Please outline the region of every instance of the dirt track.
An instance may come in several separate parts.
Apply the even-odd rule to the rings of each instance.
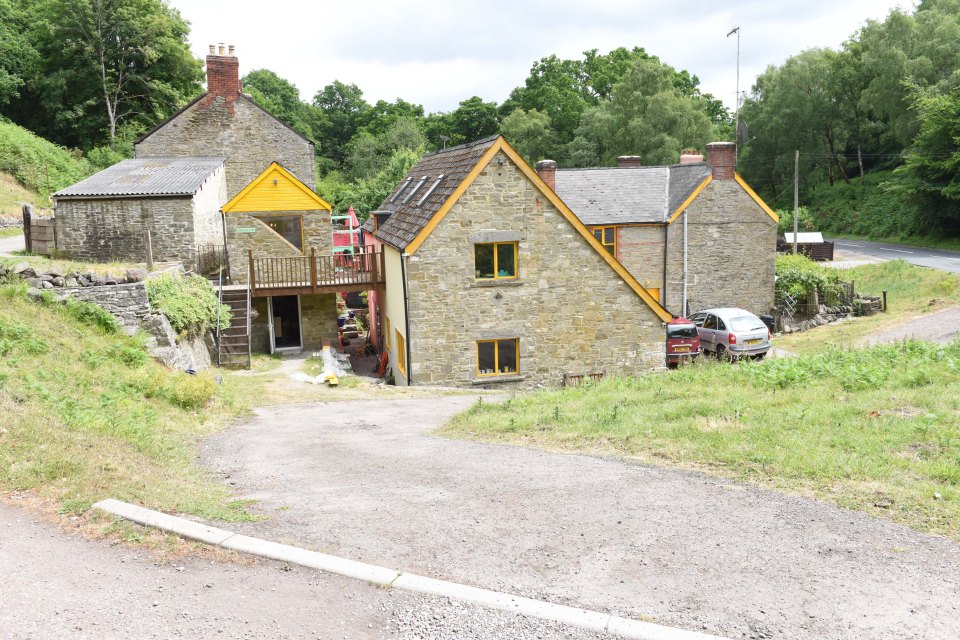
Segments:
[[[655,622],[739,638],[960,638],[960,545],[827,504],[701,475],[588,456],[554,454],[525,448],[446,440],[427,433],[473,401],[466,397],[440,397],[429,399],[366,401],[275,407],[258,410],[256,417],[205,443],[203,461],[221,471],[243,496],[257,499],[270,520],[244,526],[250,532],[388,566],[564,603],[574,603],[633,617],[649,616]]]

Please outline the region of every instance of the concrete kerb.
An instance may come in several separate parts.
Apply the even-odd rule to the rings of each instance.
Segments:
[[[216,546],[274,560],[281,561],[365,581],[373,584],[459,600],[510,612],[637,640],[726,640],[721,637],[624,618],[605,613],[552,603],[403,572],[243,535],[112,499],[107,499],[94,504],[92,508],[147,526]]]

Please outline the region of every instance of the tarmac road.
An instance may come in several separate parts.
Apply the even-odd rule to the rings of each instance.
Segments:
[[[833,240],[836,249],[849,253],[858,253],[886,260],[902,259],[911,264],[952,272],[960,273],[960,252],[954,251],[872,242],[857,240]]]

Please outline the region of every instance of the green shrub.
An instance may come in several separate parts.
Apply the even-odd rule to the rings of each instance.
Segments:
[[[142,366],[147,362],[148,358],[146,350],[141,345],[127,345],[117,343],[110,351],[110,357],[116,361],[132,368],[138,368]]]
[[[893,187],[898,182],[891,171],[876,171],[867,174],[863,179],[853,177],[849,182],[839,181],[832,185],[825,183],[820,185],[810,194],[809,204],[820,230],[878,238],[892,238],[913,236],[926,231],[919,205],[910,195]]]
[[[777,300],[783,300],[785,296],[790,295],[799,298],[805,298],[815,291],[820,295],[821,299],[827,299],[839,295],[842,289],[839,274],[836,270],[824,267],[803,255],[786,254],[776,257],[776,276],[775,292]]]
[[[85,324],[96,327],[105,333],[114,334],[120,332],[120,325],[116,318],[105,309],[96,304],[71,298],[59,298],[50,291],[46,290],[40,292],[39,302],[43,304],[76,319]]]
[[[800,206],[797,212],[798,232],[817,231],[817,222],[812,212],[805,206]],[[778,229],[777,231],[779,235],[793,232],[793,209],[781,209],[776,211],[779,217]]]
[[[150,304],[153,309],[164,314],[178,334],[185,337],[195,337],[217,327],[218,307],[220,311],[220,328],[225,329],[230,325],[231,314],[228,306],[220,305],[216,293],[208,280],[198,275],[185,277],[180,274],[165,274],[147,281],[147,288]]]
[[[49,350],[49,346],[42,340],[34,336],[26,326],[16,321],[6,321],[0,318],[0,357],[19,351],[28,355],[37,355],[45,353]]]
[[[173,404],[187,410],[198,410],[206,406],[217,391],[217,383],[208,375],[197,375],[181,374],[171,378],[164,395]]]

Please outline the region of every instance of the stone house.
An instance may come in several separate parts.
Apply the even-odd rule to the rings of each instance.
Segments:
[[[53,195],[56,217],[57,248],[66,255],[87,260],[107,261],[114,260],[143,261],[145,257],[144,237],[147,230],[151,232],[153,256],[156,261],[179,261],[192,268],[199,245],[223,243],[218,208],[236,195],[275,161],[312,190],[315,186],[314,144],[254,103],[252,99],[241,92],[238,61],[231,46],[227,52],[221,44],[219,50],[212,46],[206,59],[207,91],[135,142],[135,159],[124,161]],[[204,201],[194,207],[192,222],[188,223],[189,197]],[[212,162],[218,166],[203,174]],[[209,178],[218,186],[203,182]]]
[[[635,375],[664,368],[664,324],[671,316],[619,263],[502,137],[498,136],[425,155],[375,212],[373,236],[383,244],[386,288],[379,305],[384,340],[397,384],[530,387],[556,386],[588,376]]]
[[[80,182],[52,194],[56,205],[56,244],[59,251],[76,259],[90,261],[121,261],[142,262],[146,260],[146,230],[150,230],[153,258],[159,261],[174,261],[193,263],[196,245],[223,242],[219,214],[220,204],[226,199],[225,162],[224,157],[188,157],[184,158],[158,158],[125,160]]]
[[[249,302],[252,311],[249,348],[256,352],[279,352],[320,349],[324,341],[335,342],[337,338],[336,292],[317,289],[310,284],[307,269],[330,260],[332,251],[331,205],[318,196],[311,188],[275,161],[222,207],[224,236],[226,244],[231,284],[226,289],[240,290],[245,297],[251,283],[251,266],[254,267],[253,298]]]
[[[719,142],[707,145],[707,161],[699,154],[685,154],[677,166],[644,166],[636,155],[620,157],[619,167],[557,170],[555,162],[548,160],[537,163],[538,173],[606,248],[663,306],[681,316],[709,307],[742,307],[758,314],[769,313],[774,305],[774,290],[777,216],[735,171],[736,144]]]

